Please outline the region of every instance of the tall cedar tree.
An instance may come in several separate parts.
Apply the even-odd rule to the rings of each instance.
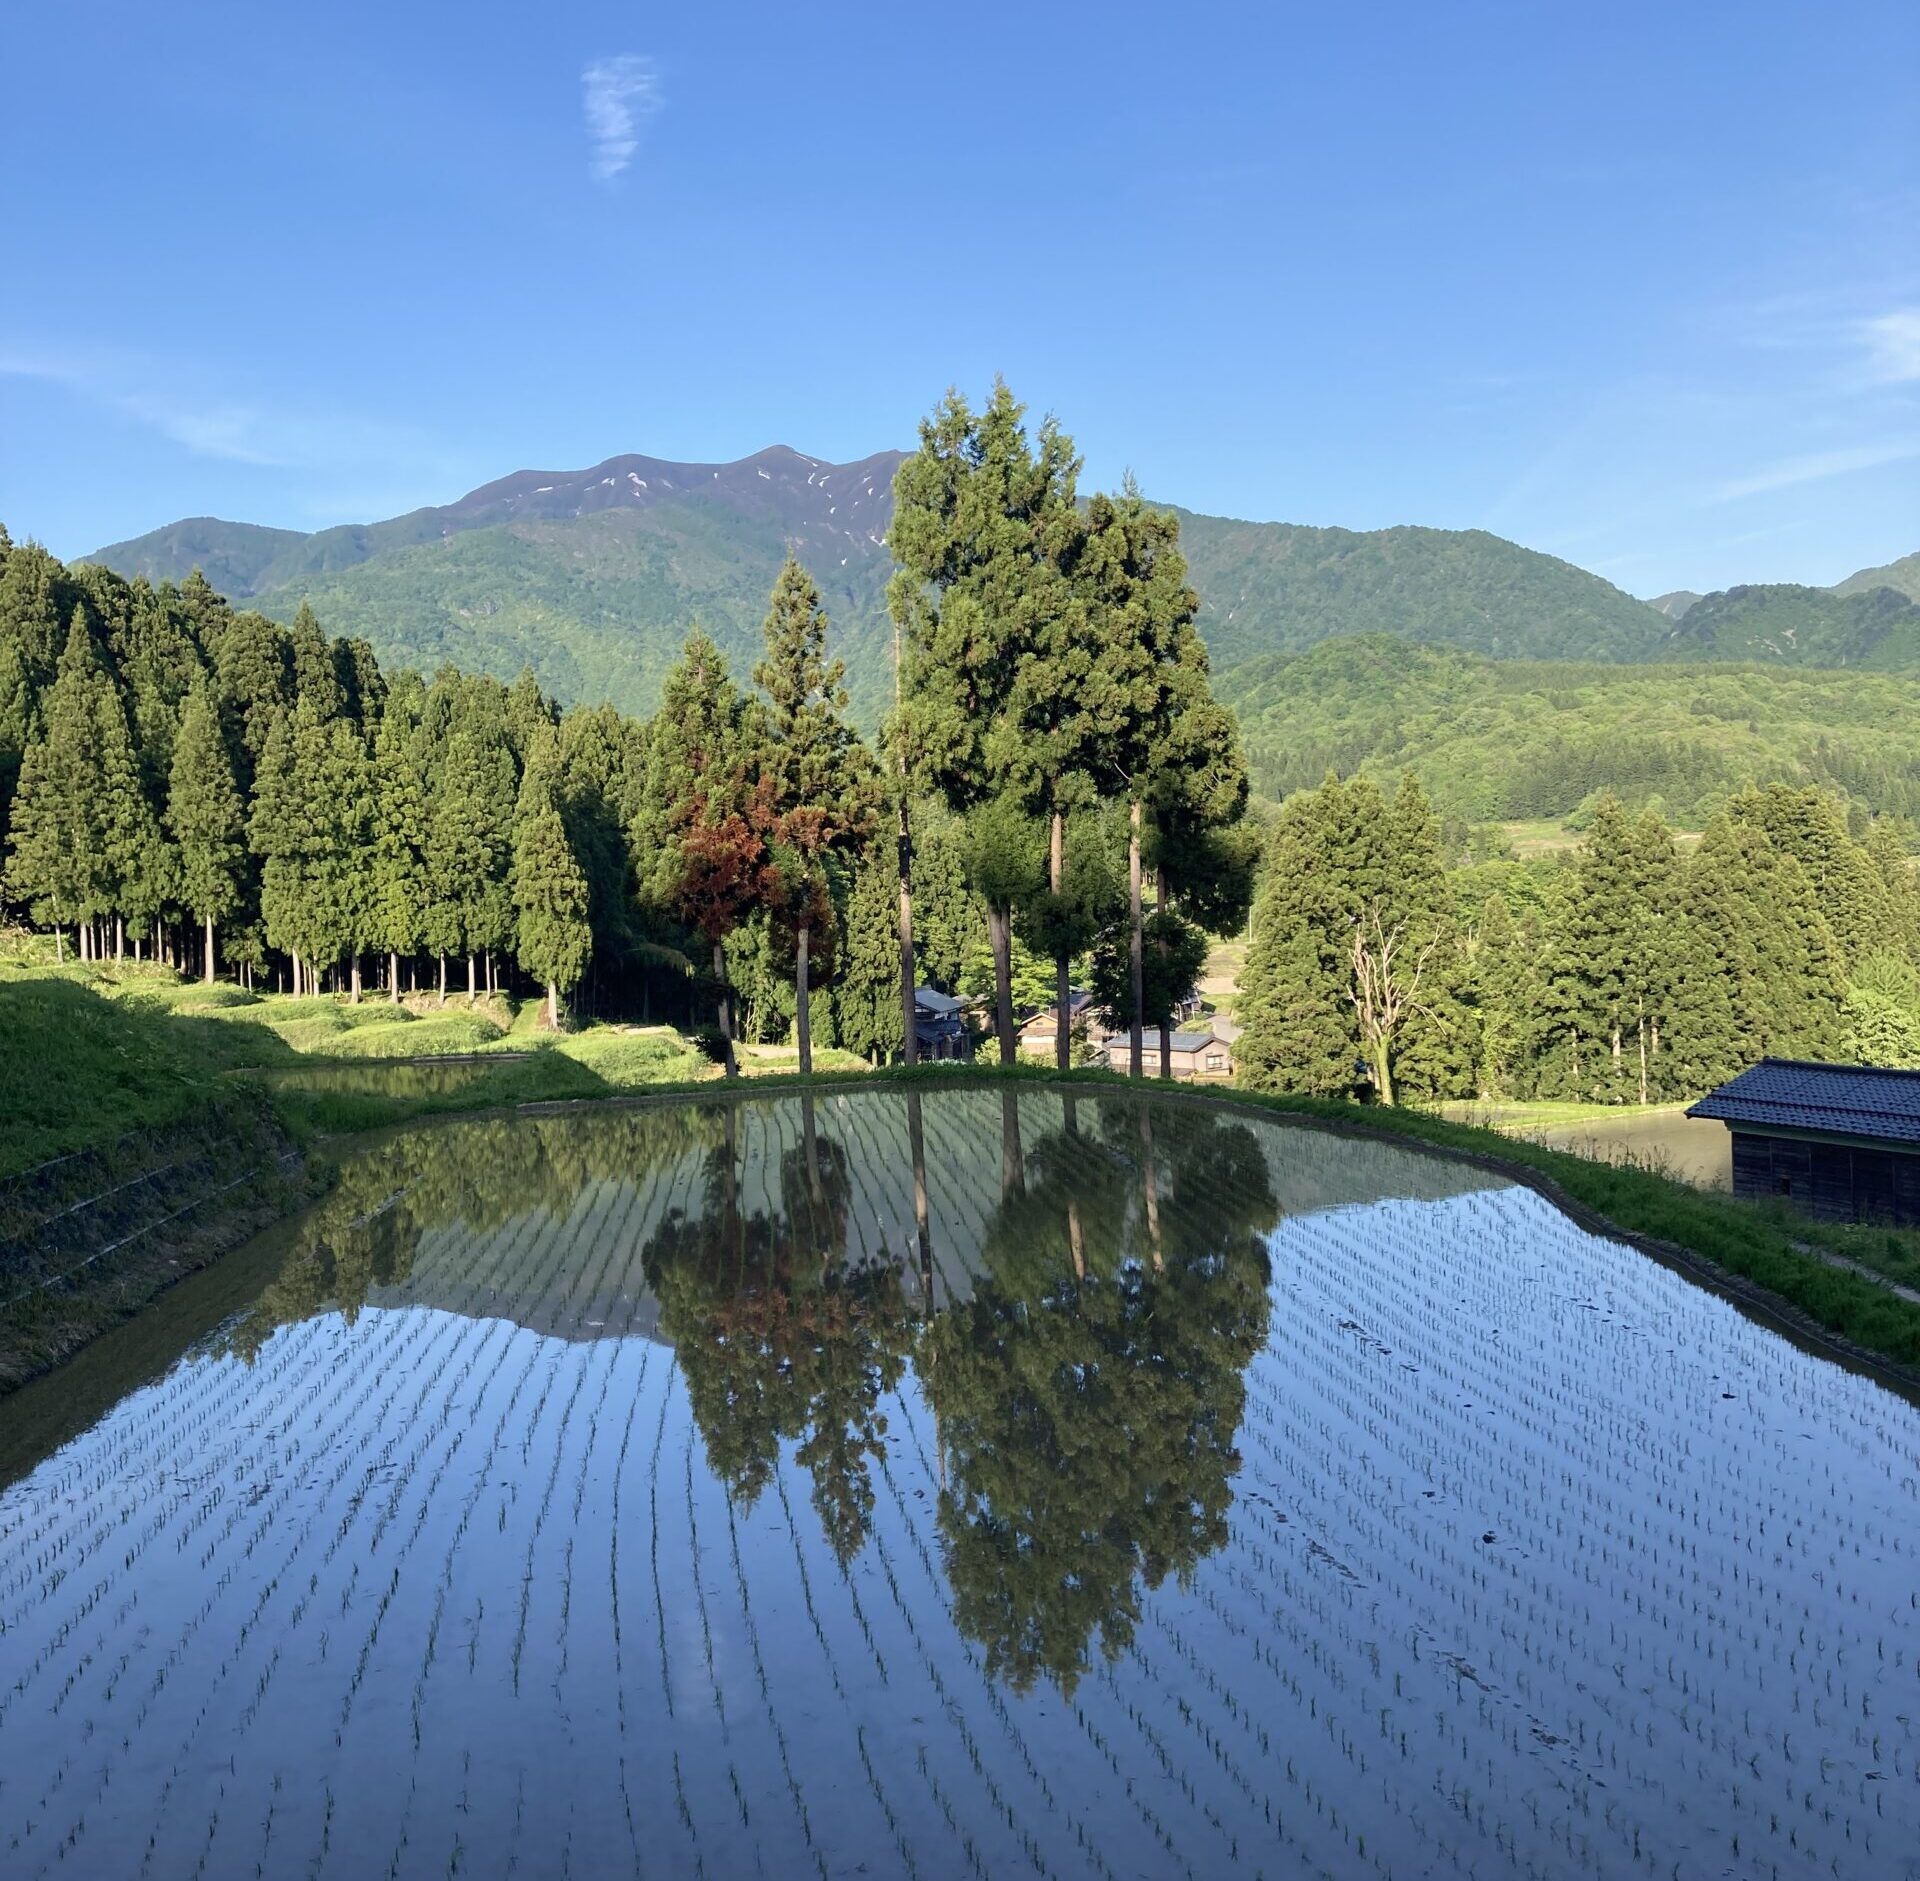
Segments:
[[[1128,809],[1128,924],[1132,1009],[1129,1016],[1129,1071],[1140,1076],[1145,1004],[1143,841],[1148,804],[1177,763],[1206,758],[1208,733],[1219,723],[1206,709],[1209,701],[1205,650],[1193,626],[1199,603],[1178,548],[1178,517],[1147,505],[1130,483],[1119,498],[1096,494],[1087,507],[1085,539],[1076,551],[1075,586],[1084,599],[1098,656],[1095,686],[1103,711],[1097,774],[1103,791],[1123,799]]]
[[[795,1026],[801,1075],[811,1074],[810,958],[815,926],[823,911],[832,918],[823,873],[829,855],[854,849],[870,835],[874,820],[874,777],[870,759],[845,718],[844,662],[826,659],[827,620],[816,585],[797,560],[789,556],[776,581],[764,627],[766,652],[753,677],[768,697],[764,766],[772,843],[782,878],[782,902],[794,939]]]
[[[955,390],[920,427],[920,447],[898,470],[889,543],[900,566],[889,588],[889,605],[902,637],[902,702],[896,717],[895,742],[954,811],[964,813],[991,799],[1033,790],[1034,774],[1023,708],[1030,706],[1043,677],[1033,665],[1060,636],[1062,613],[1074,604],[1058,560],[1063,538],[1072,531],[1077,465],[1070,441],[1047,419],[1030,442],[1021,405],[999,380],[984,410],[976,415]],[[1010,980],[1011,904],[986,894],[996,969],[995,1027],[1003,1063],[1012,1063],[1016,1050]]]
[[[108,867],[98,805],[99,761],[94,693],[103,678],[83,613],[74,610],[55,678],[41,701],[39,730],[25,748],[13,810],[7,877],[11,891],[28,904],[35,917],[60,929],[71,923],[79,932],[82,951],[86,951],[85,925],[106,906]]]
[[[585,973],[593,948],[587,879],[571,847],[556,794],[559,765],[558,735],[550,723],[530,725],[527,761],[517,804],[513,837],[512,888],[517,915],[516,954],[523,968],[545,984],[548,1027],[558,1030],[560,993],[570,993]]]
[[[731,996],[724,943],[741,921],[778,893],[779,879],[767,840],[771,818],[771,790],[759,768],[762,738],[758,713],[741,698],[712,639],[696,628],[664,682],[662,705],[649,742],[647,780],[633,836],[642,897],[698,932],[709,944],[723,1060],[728,1077],[737,1076]]]
[[[400,961],[424,945],[429,887],[426,858],[430,824],[425,786],[417,758],[414,725],[405,708],[391,697],[375,731],[372,756],[371,863],[367,934],[369,946],[388,954],[388,997],[397,1003],[401,996]]]
[[[203,678],[189,692],[174,745],[168,800],[168,822],[180,857],[180,900],[204,927],[204,980],[212,985],[216,970],[216,924],[225,921],[240,905],[246,859],[244,807],[210,687]]]

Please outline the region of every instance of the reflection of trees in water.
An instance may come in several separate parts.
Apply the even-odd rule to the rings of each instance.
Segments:
[[[661,1302],[661,1327],[671,1336],[712,1470],[749,1507],[775,1473],[782,1440],[797,1442],[797,1457],[812,1479],[812,1502],[831,1546],[844,1564],[863,1546],[876,1500],[870,1476],[888,1426],[878,1402],[900,1380],[915,1330],[900,1270],[895,1265],[848,1261],[845,1242],[853,1188],[843,1147],[814,1129],[807,1099],[801,1142],[781,1154],[775,1207],[746,1213],[741,1204],[741,1170],[732,1132],[708,1153],[702,1203],[697,1213],[673,1210],[648,1241],[644,1257],[649,1280]]]
[[[1066,1098],[1061,1125],[1034,1136],[1011,1091],[1000,1093],[1000,1190],[967,1299],[945,1303],[931,1318],[940,1226],[931,1215],[921,1094],[903,1096],[915,1218],[911,1266],[849,1258],[847,1233],[860,1179],[840,1139],[818,1131],[809,1099],[765,1183],[741,1151],[737,1106],[722,1104],[573,1117],[495,1119],[398,1135],[347,1164],[336,1192],[307,1219],[277,1278],[229,1339],[247,1357],[276,1326],[332,1308],[353,1317],[373,1286],[404,1286],[424,1232],[458,1224],[481,1236],[538,1210],[564,1221],[591,1183],[661,1181],[688,1154],[700,1158],[696,1201],[665,1213],[640,1252],[714,1472],[743,1505],[759,1497],[791,1443],[828,1542],[843,1564],[858,1554],[870,1529],[888,1419],[880,1406],[913,1359],[937,1423],[942,1482],[938,1514],[957,1623],[984,1646],[990,1670],[1021,1689],[1046,1676],[1070,1690],[1098,1641],[1109,1659],[1130,1643],[1144,1590],[1185,1576],[1226,1538],[1246,1366],[1266,1338],[1268,1273],[1264,1238],[1278,1213],[1260,1146],[1248,1126],[1196,1106]],[[531,1238],[527,1285],[573,1288],[574,1264],[551,1262]],[[993,1182],[990,1148],[973,1173]]]
[[[995,1218],[973,1298],[941,1315],[929,1330],[920,1373],[938,1419],[946,1471],[939,1512],[958,1624],[985,1646],[989,1669],[1021,1690],[1047,1675],[1069,1690],[1087,1664],[1094,1636],[1110,1659],[1131,1642],[1142,1590],[1187,1575],[1226,1539],[1245,1367],[1264,1341],[1268,1315],[1265,1235],[1276,1215],[1264,1159],[1250,1130],[1194,1108],[1099,1104],[1098,1135],[1083,1133],[1074,1117],[1027,1152],[1024,1188],[1009,1190]]]
[[[421,1238],[427,1231],[460,1225],[479,1237],[538,1210],[564,1220],[588,1185],[608,1181],[640,1182],[721,1133],[712,1110],[637,1109],[594,1117],[496,1118],[410,1131],[378,1143],[343,1163],[335,1189],[301,1223],[276,1278],[225,1338],[225,1347],[250,1360],[276,1328],[335,1309],[352,1324],[372,1288],[406,1284]]]

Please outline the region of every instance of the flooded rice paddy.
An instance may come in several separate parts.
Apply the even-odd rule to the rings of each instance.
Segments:
[[[1026,1091],[767,1099],[420,1128],[368,1148],[316,1212],[0,1407],[0,1863],[9,1876],[1311,1876],[1909,1876],[1920,1872],[1920,1413],[1515,1187],[1440,1160],[1185,1103]]]

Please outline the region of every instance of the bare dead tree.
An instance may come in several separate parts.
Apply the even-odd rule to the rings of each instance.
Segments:
[[[1418,998],[1422,981],[1440,937],[1436,931],[1408,962],[1406,922],[1386,923],[1377,905],[1372,905],[1356,921],[1350,945],[1351,980],[1348,993],[1361,1031],[1363,1047],[1382,1103],[1395,1104],[1392,1065],[1393,1048],[1401,1027],[1409,1013],[1426,1010]]]

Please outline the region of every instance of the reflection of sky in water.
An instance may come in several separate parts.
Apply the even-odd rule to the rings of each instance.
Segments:
[[[1436,1160],[1188,1105],[1082,1101],[970,1091],[919,1100],[883,1092],[818,1100],[811,1142],[795,1099],[695,1110],[465,1124],[398,1137],[351,1170],[251,1307],[0,1495],[0,1844],[17,1874],[851,1873],[1116,1875],[1916,1872],[1915,1547],[1920,1415],[1877,1387],[1808,1356],[1628,1249],[1582,1233],[1533,1194]]]

